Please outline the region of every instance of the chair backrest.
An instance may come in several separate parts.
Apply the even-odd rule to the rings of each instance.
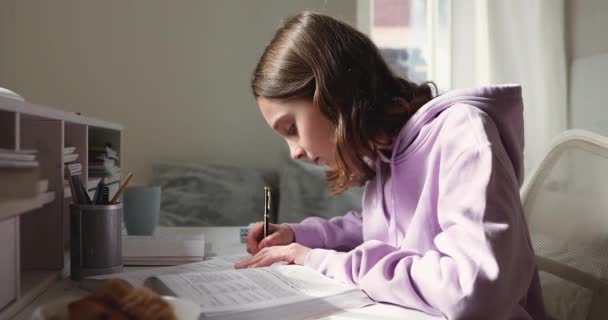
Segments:
[[[559,136],[537,168],[531,172],[523,185],[521,195],[530,231],[532,243],[536,253],[545,305],[549,316],[554,319],[584,319],[588,320],[608,319],[608,138],[584,130],[569,130]]]

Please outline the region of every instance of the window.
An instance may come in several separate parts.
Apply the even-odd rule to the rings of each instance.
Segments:
[[[430,80],[435,82],[441,92],[449,89],[451,85],[450,45],[450,0],[358,0],[358,11],[359,27],[364,33],[365,31],[379,48],[382,54],[395,73],[400,76],[416,82],[421,82]]]

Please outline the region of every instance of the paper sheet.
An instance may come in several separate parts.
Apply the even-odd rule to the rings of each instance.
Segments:
[[[291,265],[281,265],[267,268],[257,268],[237,270],[226,270],[215,272],[193,272],[177,274],[168,274],[157,276],[170,290],[178,296],[186,298],[193,301],[201,306],[206,314],[252,310],[278,306],[299,301],[330,296],[354,290],[355,287],[330,279],[311,269],[306,267]]]

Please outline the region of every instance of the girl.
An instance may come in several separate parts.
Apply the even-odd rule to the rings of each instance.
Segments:
[[[297,224],[270,225],[270,236],[262,239],[262,225],[257,223],[247,238],[248,251],[255,256],[234,266],[240,268],[265,266],[281,261],[308,266],[328,276],[357,285],[376,301],[395,304],[452,319],[544,319],[544,313],[537,271],[519,196],[519,189],[523,176],[523,127],[521,89],[516,85],[495,86],[450,92],[434,99],[430,83],[418,85],[392,74],[373,43],[364,35],[353,28],[330,17],[314,13],[304,12],[286,20],[265,50],[254,72],[252,83],[253,92],[265,120],[288,144],[293,158],[328,166],[327,180],[333,193],[338,193],[352,186],[365,185],[361,214],[354,212],[328,220],[312,217]]]

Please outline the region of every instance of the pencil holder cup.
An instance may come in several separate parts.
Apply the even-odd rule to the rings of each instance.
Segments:
[[[123,208],[121,203],[112,205],[70,204],[70,277],[74,280],[80,280],[85,277],[97,275],[121,272],[123,267],[122,262],[122,224]]]

